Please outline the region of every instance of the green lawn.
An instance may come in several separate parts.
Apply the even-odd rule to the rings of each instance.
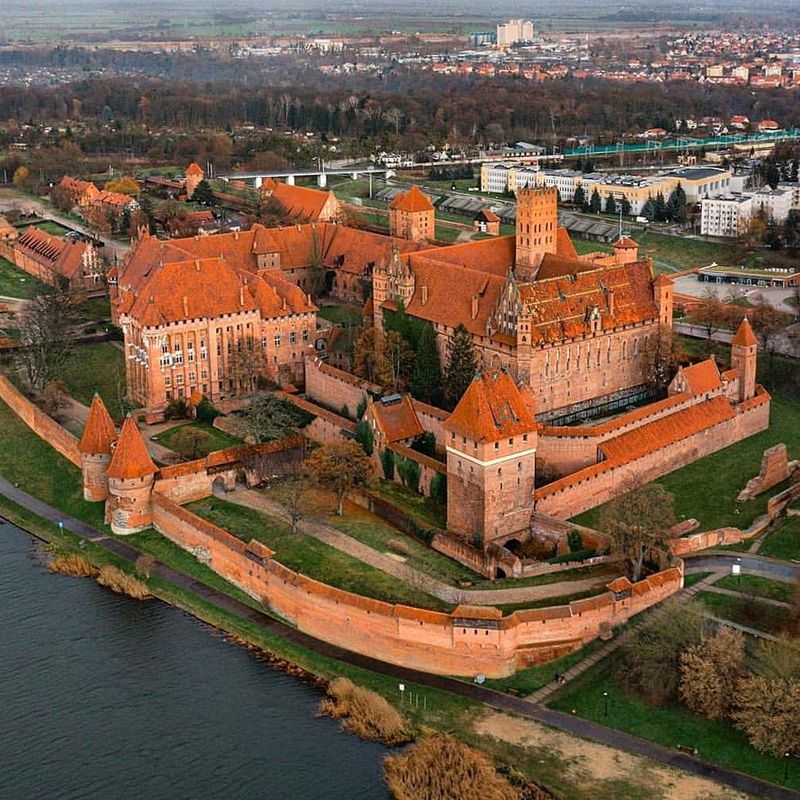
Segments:
[[[110,321],[111,317],[111,311],[109,297],[95,297],[87,300],[80,304],[77,310],[81,321],[90,322],[97,322]]]
[[[446,227],[438,224],[435,229],[435,237],[437,241],[451,243],[456,241],[463,232],[463,230],[450,227]]]
[[[120,419],[125,411],[120,407],[119,393],[125,394],[125,372],[124,353],[108,341],[94,344],[81,345],[75,348],[65,367],[63,378],[73,396],[79,401],[88,405],[96,391],[100,393],[113,419]]]
[[[19,269],[7,259],[0,257],[0,296],[27,299],[31,298],[43,292],[47,286],[24,271]]]
[[[446,527],[446,509],[429,498],[412,491],[402,485],[392,481],[379,479],[372,491],[399,507],[423,527],[442,529]]]
[[[684,587],[688,588],[702,580],[707,577],[712,573],[709,572],[699,572],[686,575],[684,579]]]
[[[571,239],[576,250],[579,255],[599,251],[609,253],[613,252],[611,245],[586,239],[582,239],[572,235]]]
[[[672,267],[675,271],[706,266],[713,262],[724,264],[734,263],[736,250],[735,245],[723,244],[697,239],[646,232],[636,232],[633,238],[640,244],[639,257],[649,257]]]
[[[159,434],[154,440],[166,447],[179,453],[189,459],[203,458],[212,452],[242,443],[239,438],[206,424],[200,423],[191,423],[184,425],[178,425]]]
[[[701,592],[698,597],[705,607],[716,616],[744,626],[775,635],[781,634],[787,628],[789,621],[789,610],[779,607],[762,603],[752,597],[737,597],[709,592]]]
[[[784,560],[800,560],[800,518],[795,517],[787,517],[769,534],[759,550],[758,554]]]
[[[715,586],[722,588],[788,603],[792,598],[794,590],[791,584],[755,575],[742,574],[737,576],[728,575],[715,582]]]
[[[336,305],[328,305],[320,307],[317,315],[321,318],[344,327],[351,326],[360,328],[363,324],[363,317],[361,309],[350,305],[340,304]]]
[[[28,225],[17,227],[21,235],[26,229],[32,225],[45,232],[55,236],[62,237],[70,232],[70,228],[64,226],[56,222],[46,220],[48,221],[34,221]]]
[[[336,587],[362,595],[391,602],[442,610],[450,608],[437,599],[404,583],[389,575],[302,533],[292,533],[288,526],[254,510],[241,507],[217,498],[208,498],[187,506],[194,512],[245,540],[255,538],[274,550],[278,561],[291,569]]]
[[[743,440],[725,449],[701,459],[655,481],[673,494],[676,515],[679,520],[694,518],[700,521],[702,529],[707,530],[730,525],[743,528],[748,526],[754,519],[765,512],[768,498],[784,487],[779,486],[750,501],[738,504],[735,499],[749,479],[758,474],[762,455],[765,449],[783,441],[789,446],[789,459],[800,457],[800,403],[785,395],[775,394],[772,398],[770,429]],[[576,516],[575,521],[591,527],[598,524],[602,511],[601,506]]]
[[[677,705],[654,706],[620,686],[615,678],[618,654],[614,654],[571,682],[548,704],[552,707],[672,748],[676,748],[680,745],[697,748],[699,758],[779,784],[800,790],[800,769],[791,769],[788,781],[784,782],[784,764],[781,760],[759,753],[750,746],[745,735],[739,731],[727,720],[712,720],[696,715]]]

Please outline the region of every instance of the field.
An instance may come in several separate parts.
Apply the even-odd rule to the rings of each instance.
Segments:
[[[0,296],[5,296],[15,298],[28,299],[36,296],[46,289],[46,285],[42,283],[27,273],[19,269],[7,259],[0,257]]]

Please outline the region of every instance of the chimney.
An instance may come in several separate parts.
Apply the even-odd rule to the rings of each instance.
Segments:
[[[244,307],[244,287],[240,286],[239,300],[240,306]]]
[[[237,241],[238,241],[239,237],[239,231],[237,230],[235,231],[234,232],[234,240]]]
[[[421,302],[423,306],[427,304],[428,298],[428,289],[427,285],[421,285]]]
[[[471,318],[476,319],[478,314],[479,300],[478,295],[473,295],[471,301]]]
[[[606,300],[607,308],[609,315],[613,315],[615,306],[614,299],[614,290],[607,290],[606,295]]]
[[[182,299],[183,303],[183,310],[184,316],[188,317],[189,313],[188,308],[188,298],[185,294]]]
[[[197,258],[195,260],[195,266],[197,271],[200,271],[200,260],[201,259]]]

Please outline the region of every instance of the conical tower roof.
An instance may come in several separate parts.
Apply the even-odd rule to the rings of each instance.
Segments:
[[[117,438],[116,429],[107,409],[99,394],[95,393],[89,411],[85,427],[78,446],[80,452],[94,454],[111,454],[113,441]]]
[[[142,478],[154,474],[157,470],[149,455],[143,438],[132,416],[128,414],[123,424],[107,473],[109,478],[122,479]]]
[[[758,340],[754,333],[747,317],[745,316],[742,321],[735,336],[732,341],[733,345],[748,347],[758,345]]]

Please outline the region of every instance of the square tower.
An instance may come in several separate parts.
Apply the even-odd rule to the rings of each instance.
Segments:
[[[558,192],[556,187],[521,189],[517,191],[516,222],[516,268],[518,280],[526,282],[534,280],[544,257],[548,253],[553,254],[557,253],[557,208]]]

